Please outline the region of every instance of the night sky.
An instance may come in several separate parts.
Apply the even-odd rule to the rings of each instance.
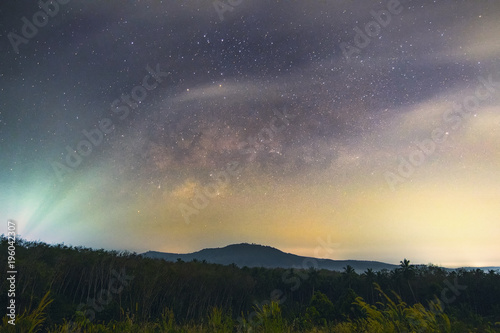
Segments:
[[[245,242],[269,245],[294,254],[340,259],[364,259],[397,263],[405,257],[416,263],[431,263],[450,266],[500,266],[500,3],[496,1],[338,1],[328,0],[278,1],[264,0],[182,1],[93,1],[61,0],[39,7],[36,1],[4,0],[0,6],[0,207],[1,233],[7,233],[7,219],[17,220],[20,237],[53,243],[142,252],[149,250],[181,253]],[[331,244],[318,252],[318,245]]]

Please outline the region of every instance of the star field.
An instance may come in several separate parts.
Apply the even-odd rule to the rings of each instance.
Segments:
[[[201,1],[142,1],[127,2],[61,1],[48,12],[34,3],[8,1],[0,6],[1,28],[0,105],[0,220],[16,219],[22,237],[86,246],[143,251],[191,252],[204,248],[244,242],[270,245],[292,253],[312,256],[320,238],[330,237],[337,245],[329,258],[377,260],[396,263],[405,256],[416,262],[449,265],[500,265],[497,237],[500,231],[500,127],[499,4],[494,1],[310,1]],[[28,20],[38,31],[28,38],[22,25]]]

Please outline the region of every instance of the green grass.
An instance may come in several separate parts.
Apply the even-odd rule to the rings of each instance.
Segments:
[[[94,333],[121,332],[152,333],[162,332],[177,333],[206,332],[211,333],[249,332],[256,333],[306,332],[327,333],[350,333],[354,332],[379,333],[406,332],[484,332],[488,333],[500,332],[500,322],[480,331],[467,328],[460,322],[452,322],[441,308],[438,302],[430,302],[427,310],[420,302],[410,307],[393,291],[391,298],[378,285],[374,284],[377,292],[382,296],[383,302],[378,302],[374,305],[366,303],[363,298],[359,297],[353,303],[365,316],[361,318],[339,322],[329,322],[319,327],[315,326],[301,329],[297,323],[301,320],[295,320],[291,323],[283,319],[280,305],[276,302],[254,307],[255,311],[249,316],[240,321],[233,320],[230,314],[217,307],[212,308],[202,323],[177,324],[172,310],[164,309],[161,316],[155,320],[144,322],[135,320],[134,316],[127,313],[121,321],[111,321],[107,323],[91,322],[80,313],[76,314],[72,321],[67,321],[49,328],[43,327],[46,316],[45,311],[52,301],[49,297],[49,292],[40,300],[38,306],[29,313],[26,311],[16,319],[16,326],[8,325],[8,317],[3,318],[0,332],[36,332],[45,331],[51,333],[83,332]]]

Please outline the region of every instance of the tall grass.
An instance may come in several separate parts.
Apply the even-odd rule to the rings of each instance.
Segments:
[[[45,310],[53,300],[50,300],[49,297],[50,291],[48,291],[43,297],[40,301],[37,307],[30,313],[26,310],[20,315],[16,317],[15,322],[15,326],[8,323],[9,318],[7,316],[3,317],[2,322],[1,332],[20,332],[35,333],[40,331],[43,324],[46,318]]]
[[[427,310],[421,303],[409,306],[393,291],[391,297],[384,292],[378,284],[374,285],[382,300],[374,305],[366,303],[363,298],[357,297],[352,304],[362,311],[364,317],[360,319],[341,322],[330,322],[321,327],[310,327],[306,329],[300,329],[293,323],[288,323],[283,317],[279,303],[273,302],[260,306],[255,306],[255,311],[247,318],[238,323],[233,319],[229,313],[225,313],[221,308],[215,307],[208,313],[205,322],[198,324],[177,324],[172,309],[164,309],[161,316],[154,321],[144,322],[139,322],[135,320],[134,316],[127,313],[122,320],[105,323],[91,322],[83,316],[77,314],[73,321],[55,325],[49,329],[44,326],[46,318],[45,309],[53,302],[49,298],[49,292],[41,299],[36,309],[29,313],[25,312],[16,319],[16,326],[8,325],[8,316],[3,318],[0,332],[23,332],[34,333],[42,331],[52,333],[66,333],[70,332],[93,333],[122,332],[147,333],[192,333],[196,332],[219,333],[244,332],[259,333],[305,332],[310,333],[363,333],[422,332],[445,332],[460,331],[469,331],[459,322],[452,326],[450,320],[441,307],[439,301],[431,301]],[[500,328],[489,327],[483,332],[500,332]]]

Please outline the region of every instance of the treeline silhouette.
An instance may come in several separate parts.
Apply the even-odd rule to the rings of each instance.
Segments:
[[[239,268],[235,265],[220,265],[197,261],[187,262],[171,262],[143,257],[135,253],[99,250],[62,245],[52,245],[20,239],[16,242],[16,302],[18,317],[22,314],[26,317],[43,304],[44,319],[40,324],[44,331],[72,321],[99,324],[116,323],[133,318],[135,323],[149,323],[159,319],[171,321],[171,325],[195,325],[219,320],[221,326],[226,319],[229,332],[241,329],[255,318],[262,318],[262,313],[268,313],[271,319],[278,313],[282,321],[297,331],[306,331],[313,328],[352,322],[378,316],[369,311],[383,305],[392,306],[390,300],[394,301],[394,309],[415,307],[415,311],[449,318],[452,330],[500,332],[500,274],[494,271],[464,270],[449,271],[432,265],[415,266],[405,259],[401,261],[400,267],[392,271],[384,270],[376,272],[370,269],[359,275],[349,265],[341,272],[310,269],[293,269]],[[9,283],[4,277],[0,285],[0,303],[7,306]],[[0,253],[7,253],[7,238],[2,235]],[[7,257],[1,255],[2,268],[7,271]],[[4,329],[8,318],[4,317]]]

